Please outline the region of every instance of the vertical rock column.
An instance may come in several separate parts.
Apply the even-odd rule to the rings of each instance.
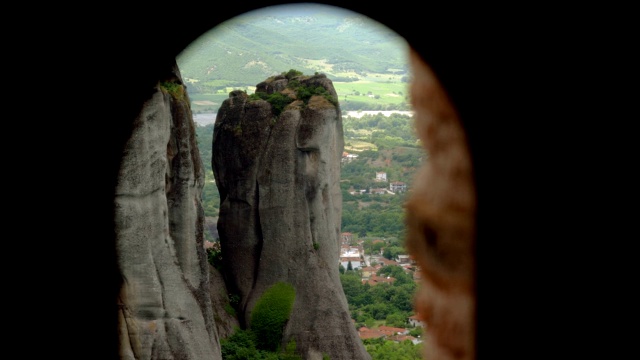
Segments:
[[[120,269],[124,282],[120,298],[120,353],[122,359],[221,359],[219,340],[216,332],[209,293],[209,269],[203,245],[203,211],[201,200],[204,176],[195,138],[195,131],[188,100],[176,66],[165,85],[170,86],[168,90],[159,84],[144,104],[133,124],[132,134],[124,150],[115,198],[117,251]]]
[[[291,315],[284,329],[283,346],[292,340],[296,342],[297,352],[307,359],[321,359],[324,353],[332,359],[370,359],[353,325],[339,276],[339,242],[341,218],[340,163],[344,145],[340,107],[318,94],[304,101],[296,99],[275,116],[269,103],[263,100],[250,101],[241,95],[233,92],[220,109],[214,131],[213,166],[221,197],[221,208],[218,226],[227,281],[234,282],[240,293],[245,327],[250,327],[251,312],[263,293],[278,281],[293,285],[296,295]],[[296,98],[295,94],[286,87],[288,80],[280,75],[258,84],[255,92],[279,93]],[[309,88],[322,87],[337,99],[333,84],[324,74],[308,77],[302,76],[292,79]]]

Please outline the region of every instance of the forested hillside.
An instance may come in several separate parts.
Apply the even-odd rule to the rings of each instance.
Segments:
[[[319,6],[298,6],[281,9],[264,9],[258,12],[245,14],[225,22],[200,37],[179,55],[178,61],[183,77],[193,85],[188,91],[225,86],[255,86],[255,80],[278,74],[284,69],[295,68],[305,73],[323,72],[334,81],[353,81],[366,78],[368,74],[407,74],[406,45],[403,38],[387,28],[360,14],[344,11],[329,10]]]
[[[197,39],[177,57],[179,68],[188,88],[194,112],[215,112],[230,91],[240,89],[250,94],[254,91],[257,79],[263,79],[290,69],[296,69],[308,74],[317,72],[326,74],[333,82],[343,110],[409,110],[407,103],[407,86],[409,77],[406,41],[393,31],[365,16],[345,10],[310,4],[299,4],[295,6],[267,8],[236,17],[212,29]]]

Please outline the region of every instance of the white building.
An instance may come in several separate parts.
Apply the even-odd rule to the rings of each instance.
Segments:
[[[393,192],[403,192],[407,190],[407,186],[406,183],[398,181],[393,181],[395,182],[391,182],[389,186],[389,190]]]
[[[360,247],[354,246],[343,245],[341,248],[340,259],[340,263],[346,270],[350,261],[351,263],[351,269],[355,270],[366,266],[363,261],[361,256]]]

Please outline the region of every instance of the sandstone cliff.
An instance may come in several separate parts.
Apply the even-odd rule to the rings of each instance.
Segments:
[[[240,296],[239,319],[243,327],[250,327],[251,312],[265,290],[276,283],[284,282],[293,286],[296,294],[291,315],[284,329],[282,346],[294,339],[298,352],[306,359],[321,359],[324,353],[332,359],[370,359],[353,325],[339,277],[338,264],[341,216],[340,161],[344,146],[341,114],[332,82],[322,74],[313,76],[275,76],[257,85],[256,93],[269,94],[280,100],[289,97],[290,104],[281,109],[282,103],[253,98],[241,91],[233,91],[219,109],[214,130],[212,165],[221,200],[218,228],[222,247],[224,276],[230,292]],[[295,90],[296,86],[316,90],[317,95],[303,96]]]
[[[214,312],[210,296],[209,267],[203,245],[204,214],[200,200],[204,177],[187,94],[184,90],[178,68],[174,66],[173,71],[153,89],[133,123],[132,134],[124,150],[115,198],[115,230],[119,269],[123,279],[119,307],[120,358],[125,359],[195,359],[221,359],[219,340],[214,321]]]

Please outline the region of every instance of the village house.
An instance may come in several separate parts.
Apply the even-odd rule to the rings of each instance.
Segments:
[[[399,263],[393,260],[390,260],[383,257],[378,257],[377,260],[382,264],[387,266],[392,265],[399,266]]]
[[[401,192],[405,192],[407,190],[407,186],[406,183],[398,181],[393,181],[395,182],[391,182],[389,186],[389,190],[395,193]]]
[[[386,172],[376,172],[376,174],[375,181],[384,182],[388,181],[387,180],[387,176]]]
[[[386,335],[382,332],[378,330],[372,329],[370,329],[366,327],[362,327],[358,329],[359,338],[363,340],[367,339],[384,338]]]
[[[362,257],[363,252],[364,254],[363,248],[361,244],[357,245],[342,244],[340,248],[340,256],[351,256]]]
[[[419,315],[413,315],[408,318],[408,320],[409,324],[414,327],[425,327],[425,324],[421,319]]]
[[[341,235],[341,240],[342,245],[348,245],[352,243],[353,239],[353,234],[349,232],[343,232]]]
[[[379,268],[368,266],[361,268],[362,274],[362,276],[361,274],[363,280],[368,280],[373,274],[374,276]]]
[[[384,259],[385,258],[381,255],[373,255],[373,253],[370,257],[370,262],[373,263],[380,264],[384,264],[382,259]],[[380,252],[382,255],[382,248]]]
[[[351,154],[347,152],[343,152],[341,162],[346,163],[348,163],[356,159],[359,156],[356,154]]]
[[[397,257],[398,259],[398,263],[402,265],[403,264],[411,264],[411,260],[409,255],[401,254],[400,253]]]
[[[355,196],[356,195],[363,195],[368,190],[364,189],[359,189],[361,190],[357,190],[349,191],[349,195],[350,194]]]
[[[380,194],[380,195],[388,193],[386,188],[371,188],[369,192],[371,194]]]
[[[351,263],[351,269],[355,270],[365,266],[364,262],[362,258],[362,246],[352,246],[343,244],[341,247],[340,257],[339,259],[340,263],[345,269],[349,269],[349,263]]]
[[[387,283],[392,284],[396,279],[392,277],[387,276],[387,277],[375,275],[376,274],[372,274],[367,280],[362,280],[363,284],[367,283],[371,286],[375,286],[375,285],[383,283]]]
[[[402,328],[393,327],[385,326],[380,326],[379,325],[378,330],[382,332],[387,336],[401,335],[405,335],[409,333],[408,329]]]

